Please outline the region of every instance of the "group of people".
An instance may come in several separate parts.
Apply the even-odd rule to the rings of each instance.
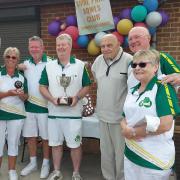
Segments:
[[[174,117],[180,113],[180,109],[178,105],[178,99],[174,87],[180,85],[180,68],[176,61],[168,54],[163,52],[159,52],[150,48],[150,35],[147,29],[143,27],[135,27],[130,30],[128,37],[130,50],[135,54],[133,56],[123,51],[116,36],[112,34],[108,34],[103,37],[100,44],[102,54],[97,57],[94,62],[91,69],[94,79],[97,84],[97,94],[96,109],[99,121],[100,133],[101,168],[104,179],[109,180],[128,180],[132,179],[159,180],[168,180],[174,162],[175,152],[173,141]],[[72,180],[83,180],[79,173],[82,155],[81,145],[82,141],[81,129],[82,125],[82,104],[81,100],[89,91],[91,81],[84,62],[72,56],[71,57],[72,43],[72,38],[67,34],[61,34],[56,39],[56,45],[57,59],[53,60],[44,53],[44,48],[43,41],[40,37],[34,36],[29,39],[29,52],[30,56],[26,60],[19,64],[20,56],[19,49],[12,47],[7,48],[4,52],[4,65],[0,70],[0,133],[1,137],[0,146],[0,165],[1,165],[5,141],[7,138],[8,151],[9,180],[17,180],[18,177],[15,166],[18,153],[18,144],[21,133],[27,139],[30,158],[30,163],[19,173],[23,176],[26,176],[37,169],[37,136],[42,137],[43,157],[40,178],[48,178],[48,180],[63,179],[61,168],[61,162],[63,154],[63,143],[65,138],[66,144],[69,148],[73,165],[73,169]],[[53,171],[50,175],[50,148],[52,147]],[[67,95],[71,100],[70,104],[62,105],[60,100],[64,101]],[[63,85],[62,81],[66,78],[71,80]]]

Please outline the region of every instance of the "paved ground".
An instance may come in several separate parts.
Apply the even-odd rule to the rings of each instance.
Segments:
[[[100,153],[96,154],[92,153],[84,153],[81,169],[81,174],[84,180],[103,180],[102,175],[101,177],[100,162]],[[71,161],[69,155],[69,151],[65,151],[62,163],[62,171],[64,178],[63,180],[71,180],[72,172],[72,168]],[[39,165],[38,171],[34,172],[30,175],[26,177],[20,177],[19,180],[39,180],[40,170],[39,171],[42,160],[41,154],[41,148],[39,148],[38,151],[38,167]],[[2,167],[0,171],[0,180],[8,180],[8,172],[7,155],[5,155],[5,157],[3,159]],[[24,161],[22,164],[21,160],[22,150],[22,146],[20,149],[20,154],[17,161],[17,171],[19,175],[21,169],[28,163],[28,154],[26,149],[25,154]],[[174,176],[169,179],[171,180],[175,180]]]

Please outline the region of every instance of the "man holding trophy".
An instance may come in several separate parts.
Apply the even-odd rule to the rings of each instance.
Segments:
[[[71,155],[73,166],[73,173],[72,180],[80,180],[82,179],[79,173],[81,158],[82,154],[81,149],[81,139],[82,115],[82,104],[80,100],[88,93],[91,82],[87,71],[85,67],[85,63],[71,56],[72,42],[72,38],[67,34],[60,34],[56,39],[56,50],[58,59],[47,63],[41,75],[40,84],[40,91],[44,97],[48,100],[48,108],[49,112],[48,121],[48,131],[49,145],[52,146],[52,154],[53,160],[54,170],[51,174],[48,179],[51,180],[58,179],[62,179],[63,177],[60,171],[61,167],[61,161],[63,153],[63,142],[65,138],[66,144],[71,150]]]

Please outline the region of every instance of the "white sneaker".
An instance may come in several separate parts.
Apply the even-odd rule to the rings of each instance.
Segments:
[[[40,176],[41,179],[46,178],[48,177],[50,169],[50,165],[48,164],[44,165],[42,165]]]
[[[31,163],[31,162],[21,171],[20,175],[21,173],[21,176],[26,176],[32,172],[36,170],[37,170],[37,164],[35,163]]]
[[[56,170],[54,170],[50,175],[47,180],[62,180],[63,178],[62,173],[60,171]]]
[[[73,172],[72,180],[83,180],[79,173],[80,172]]]
[[[18,180],[18,176],[15,170],[11,171],[10,169],[9,174],[9,180]]]

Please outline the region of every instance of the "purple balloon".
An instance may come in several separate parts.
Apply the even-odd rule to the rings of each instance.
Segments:
[[[157,11],[161,14],[162,18],[162,21],[160,25],[161,26],[162,26],[166,25],[169,19],[169,16],[165,11],[161,10],[159,11]]]
[[[121,13],[119,14],[119,18],[122,19],[131,19],[131,8],[125,8],[127,9],[123,9]]]
[[[114,16],[113,19],[115,27],[115,29],[119,21],[119,18],[116,16]]]
[[[77,26],[77,20],[76,16],[72,15],[68,16],[67,15],[66,22],[67,26]]]
[[[60,31],[60,27],[61,23],[60,20],[55,20],[51,22],[48,26],[48,33],[53,36],[57,36],[58,35]]]

